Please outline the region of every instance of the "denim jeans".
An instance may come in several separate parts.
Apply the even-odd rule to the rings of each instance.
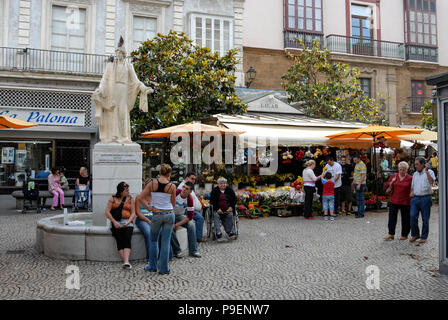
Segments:
[[[90,191],[89,186],[85,186],[85,189],[81,191],[79,186],[75,186],[75,203],[78,207],[79,204],[78,201],[83,200],[87,200],[88,207],[90,208],[91,202]]]
[[[233,224],[233,213],[222,214],[214,213],[214,222],[216,233],[217,234],[221,234],[221,219],[223,222],[224,229],[227,234],[229,234],[232,232]]]
[[[150,247],[151,243],[150,239],[151,225],[149,224],[145,221],[141,220],[138,218],[136,218],[135,222],[140,231],[142,232],[145,240],[146,251],[147,251],[146,255],[146,259],[149,264],[150,252]],[[152,222],[152,216],[147,216],[148,217]]]
[[[194,213],[193,219],[195,223],[195,227],[196,237],[198,239],[202,239],[203,235],[203,229],[204,219],[201,213],[201,212],[195,210]]]
[[[360,186],[360,190],[357,190],[357,184],[355,184],[354,187],[355,187],[357,203],[358,208],[357,209],[357,215],[363,217],[365,213],[365,198],[364,193],[366,185],[365,184],[361,184]]]
[[[334,211],[335,209],[335,196],[323,196],[322,199],[322,207],[324,212],[327,211]]]
[[[165,214],[159,214],[153,215],[152,220],[150,234],[150,250],[149,254],[150,258],[149,264],[151,269],[160,271],[158,273],[167,273],[171,271],[168,267],[168,263],[170,250],[170,246],[171,236],[173,228],[174,222],[174,213],[171,213]],[[159,232],[161,237],[161,241],[160,256],[159,255],[159,248],[158,244],[159,236]]]
[[[198,252],[198,248],[196,236],[196,227],[194,221],[189,221],[189,222],[181,226],[187,229],[188,245],[189,253],[191,254],[196,253]],[[174,254],[178,254],[181,253],[181,248],[179,242],[177,238],[176,232],[173,231],[171,238],[171,243]],[[175,223],[177,223],[185,218],[183,217],[185,216],[176,216],[175,219]]]
[[[414,196],[411,200],[410,207],[411,205],[411,210],[410,214],[411,218],[411,236],[413,237],[417,236],[422,238],[420,239],[427,239],[429,232],[429,228],[430,212],[432,204],[432,198],[431,194],[426,196]],[[422,231],[421,236],[419,231],[418,222],[419,214],[421,211],[422,217]]]

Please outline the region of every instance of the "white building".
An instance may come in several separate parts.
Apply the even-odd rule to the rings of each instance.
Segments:
[[[0,192],[8,192],[20,186],[27,168],[37,172],[40,168],[67,167],[67,176],[74,177],[81,166],[89,167],[91,145],[97,142],[97,131],[91,94],[98,85],[108,57],[113,54],[120,36],[124,37],[128,53],[136,48],[139,43],[160,33],[167,33],[171,30],[184,32],[199,45],[206,46],[222,54],[231,48],[238,48],[241,61],[237,69],[237,86],[244,86],[244,72],[242,68],[243,26],[243,12],[244,0],[0,0],[0,113],[12,115],[25,120],[36,121],[40,126],[16,131],[0,130],[0,149],[14,150],[15,158],[12,162],[5,158],[0,165]]]

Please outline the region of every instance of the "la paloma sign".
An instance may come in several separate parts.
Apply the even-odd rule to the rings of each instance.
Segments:
[[[38,124],[39,125],[66,126],[85,126],[85,111],[79,110],[69,110],[49,108],[34,108],[16,107],[0,106],[0,115],[3,115],[22,120]]]

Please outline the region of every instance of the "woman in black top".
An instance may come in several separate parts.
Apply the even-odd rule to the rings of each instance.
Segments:
[[[79,199],[83,204],[87,199],[88,203],[88,208],[90,208],[90,180],[87,169],[85,167],[81,167],[80,170],[79,174],[76,180],[75,191],[75,204],[78,204]]]

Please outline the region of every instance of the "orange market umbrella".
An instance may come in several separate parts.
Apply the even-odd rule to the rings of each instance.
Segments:
[[[212,133],[229,134],[238,135],[244,133],[243,131],[237,131],[221,127],[203,124],[199,122],[191,122],[183,124],[174,126],[157,130],[142,133],[142,136],[147,137],[169,137],[173,134],[178,133],[186,133],[191,134],[198,133],[202,134],[207,133],[214,134]]]
[[[373,138],[371,146],[373,147],[376,142],[381,138],[388,140],[405,140],[406,135],[420,134],[424,129],[410,129],[395,127],[384,126],[374,125],[369,125],[369,126],[361,128],[351,130],[327,136],[330,140],[335,142],[338,140],[352,140],[365,141],[365,138]],[[375,174],[375,191],[377,194],[379,189],[378,185],[379,179],[377,179],[377,169],[376,160],[375,149],[373,149],[373,167]],[[377,200],[377,205],[379,203]]]
[[[36,126],[37,124],[17,119],[2,115],[0,115],[0,129],[19,129],[31,127]]]
[[[332,140],[339,139],[356,139],[371,138],[384,137],[385,139],[400,140],[405,140],[406,138],[401,136],[409,135],[414,134],[420,134],[424,129],[409,129],[405,128],[393,127],[374,125],[369,125],[369,126],[361,128],[351,130],[327,136],[329,138]]]

